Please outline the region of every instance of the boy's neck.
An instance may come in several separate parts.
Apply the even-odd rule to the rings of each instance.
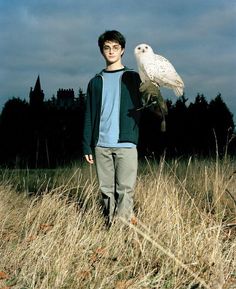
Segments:
[[[123,64],[119,62],[120,63],[117,63],[107,64],[106,69],[108,71],[112,71],[122,69],[124,68],[124,65]]]

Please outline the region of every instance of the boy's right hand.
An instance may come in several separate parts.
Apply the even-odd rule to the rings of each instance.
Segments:
[[[93,156],[92,154],[88,154],[90,155],[85,155],[85,157],[86,161],[90,164],[93,164],[94,163]]]

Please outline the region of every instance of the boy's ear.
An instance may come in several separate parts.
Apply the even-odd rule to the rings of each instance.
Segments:
[[[121,56],[123,56],[124,52],[125,52],[125,48],[122,48]]]

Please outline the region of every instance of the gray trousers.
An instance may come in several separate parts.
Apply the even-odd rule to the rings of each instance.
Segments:
[[[129,222],[133,214],[133,192],[136,180],[137,174],[137,151],[136,147],[132,148],[108,148],[96,147],[95,149],[96,167],[99,184],[102,193],[104,205],[104,212],[107,218],[109,223],[111,223],[115,215],[123,218]]]

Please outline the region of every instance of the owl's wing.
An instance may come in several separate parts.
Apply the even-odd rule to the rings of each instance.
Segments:
[[[160,55],[156,54],[154,55],[155,69],[151,70],[154,75],[154,81],[159,81],[161,86],[166,86],[172,88],[176,87],[177,86],[184,87],[184,85],[183,81],[179,75],[176,71],[173,65],[164,57]]]

